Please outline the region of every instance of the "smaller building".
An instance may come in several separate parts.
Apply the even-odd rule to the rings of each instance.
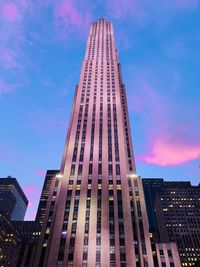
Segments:
[[[150,232],[153,234],[154,240],[159,240],[159,233],[158,229],[156,216],[155,209],[155,202],[157,194],[164,184],[164,179],[160,178],[143,178],[142,180],[145,198],[146,205],[148,217]]]
[[[177,247],[176,243],[172,242],[170,243],[156,243],[156,251],[158,263],[158,267],[181,267],[181,264]]]
[[[15,253],[21,240],[21,239],[20,235],[12,224],[12,223],[3,213],[1,214],[0,215],[0,266],[3,267],[13,267],[14,265],[15,257]]]
[[[182,266],[195,266],[196,262],[200,261],[200,185],[194,186],[189,182],[165,182],[164,185],[157,196],[155,204],[158,228],[160,235],[161,242],[176,242],[178,247],[179,253],[181,260]]]
[[[143,179],[143,185],[147,209],[151,231],[157,242],[165,243],[176,242],[181,261],[181,266],[200,266],[199,261],[200,263],[200,185],[194,186],[188,181],[185,182],[181,181],[175,181],[169,182],[162,179]]]
[[[36,221],[42,224],[44,219],[47,206],[48,198],[50,193],[50,189],[52,181],[55,177],[60,171],[58,170],[47,170],[44,182],[43,187],[41,194],[41,195],[37,212],[36,217]]]
[[[15,262],[13,263],[13,267],[30,267],[32,266],[31,261],[32,263],[35,257],[36,251],[36,250],[39,239],[41,228],[41,224],[35,221],[14,221],[13,224],[15,228],[18,232],[20,235],[21,241],[18,246],[15,252]]]
[[[6,215],[8,219],[13,220],[24,220],[24,218],[28,204],[28,200],[25,195],[18,182],[17,183],[17,179],[10,176],[6,177],[8,178],[0,178],[0,213],[2,213]]]

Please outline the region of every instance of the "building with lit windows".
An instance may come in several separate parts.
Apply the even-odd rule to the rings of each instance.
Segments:
[[[34,262],[34,267],[51,266],[63,267],[76,266],[102,266],[153,267],[153,261],[145,202],[141,178],[136,173],[132,144],[129,121],[125,87],[122,80],[121,69],[118,58],[118,54],[114,42],[114,35],[112,23],[102,18],[91,25],[87,43],[86,51],[82,66],[79,83],[76,87],[70,123],[66,140],[60,171],[52,177],[48,188],[48,192],[43,198],[42,214],[39,219],[43,225]]]
[[[3,267],[11,267],[15,266],[15,260],[17,259],[16,252],[18,248],[18,245],[21,241],[21,237],[19,233],[15,228],[12,223],[8,218],[7,216],[2,213],[0,213],[0,266]]]
[[[59,170],[47,170],[41,195],[37,212],[36,217],[36,221],[41,224],[42,224],[43,221],[45,216],[48,202],[48,198],[51,191],[50,190],[51,185],[52,181],[59,172]]]
[[[192,186],[190,182],[164,182],[164,185],[160,189],[157,195],[155,203],[155,211],[157,219],[157,224],[161,242],[176,242],[180,256],[182,266],[195,266],[196,263],[200,261],[200,185],[196,186]]]

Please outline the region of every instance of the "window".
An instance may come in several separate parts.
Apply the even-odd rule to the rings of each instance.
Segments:
[[[82,174],[82,170],[83,166],[82,164],[79,164],[78,171],[78,175],[81,175]]]
[[[98,174],[101,175],[102,173],[102,164],[99,163],[98,168]]]
[[[96,262],[100,262],[100,252],[98,250],[96,253]]]
[[[87,252],[84,252],[83,255],[83,260],[87,260]]]
[[[116,254],[112,253],[110,255],[110,260],[111,262],[115,262],[115,255]]]
[[[108,166],[108,174],[111,175],[112,175],[112,165],[110,163]]]
[[[74,175],[75,171],[75,165],[73,164],[72,163],[70,175]]]
[[[122,261],[126,261],[126,257],[125,252],[121,252],[120,255],[120,260]]]
[[[116,175],[120,175],[120,165],[118,163],[116,166]]]
[[[89,174],[92,174],[92,164],[90,162],[89,167]]]
[[[171,257],[172,257],[172,251],[170,249],[166,252],[168,252],[168,256]]]
[[[159,252],[162,257],[164,255],[164,251],[161,249],[160,248]]]

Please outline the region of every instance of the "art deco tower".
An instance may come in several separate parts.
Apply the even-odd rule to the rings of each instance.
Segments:
[[[153,262],[148,227],[148,223],[141,179],[136,174],[128,114],[125,87],[122,81],[121,71],[117,52],[115,48],[113,28],[112,24],[102,18],[91,24],[87,45],[85,57],[83,61],[79,83],[76,88],[72,112],[60,172],[51,181],[49,193],[43,195],[45,203],[45,213],[38,251],[34,266],[63,267],[73,266],[77,267],[82,266],[124,266],[131,267],[138,266],[142,267],[153,266]]]

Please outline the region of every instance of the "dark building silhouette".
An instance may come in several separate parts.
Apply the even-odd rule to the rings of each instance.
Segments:
[[[0,178],[0,267],[14,267],[15,263],[18,256],[17,253],[19,245],[22,240],[21,236],[14,224],[14,220],[23,220],[24,218],[28,203],[28,201],[25,195],[16,179],[9,176],[6,178]]]
[[[142,180],[145,198],[147,211],[149,223],[150,231],[153,235],[156,240],[159,240],[159,234],[157,224],[157,222],[155,210],[155,202],[157,194],[159,190],[163,185],[164,183],[164,179],[158,178],[143,178]]]
[[[41,225],[39,222],[35,221],[14,221],[12,223],[17,232],[19,233],[20,237],[20,242],[19,242],[17,247],[15,250],[15,260],[12,267],[31,267],[33,262],[36,255],[36,250],[41,230]]]
[[[6,178],[0,178],[0,213],[4,213],[7,217],[8,219],[13,220],[23,220],[25,215],[26,210],[28,205],[28,201],[16,178],[11,178],[13,177],[9,176]]]
[[[57,170],[47,170],[47,171],[44,182],[42,190],[41,195],[37,212],[36,217],[36,221],[42,224],[43,221],[45,216],[48,201],[51,185],[52,181],[55,177],[61,171]]]

